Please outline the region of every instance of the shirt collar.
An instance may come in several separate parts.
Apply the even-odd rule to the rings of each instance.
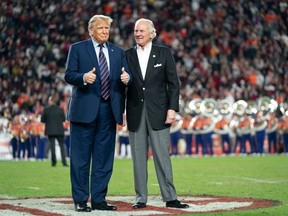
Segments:
[[[97,42],[92,38],[91,38],[94,48],[100,48],[98,47],[99,43]],[[107,43],[104,43],[103,46],[105,48],[107,48]]]
[[[144,51],[149,50],[151,50],[152,44],[152,42],[150,42],[145,46],[144,47]],[[136,48],[137,49],[142,50],[143,52],[143,50],[137,43]]]

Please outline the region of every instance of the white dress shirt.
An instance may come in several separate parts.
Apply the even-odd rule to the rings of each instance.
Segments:
[[[106,43],[103,44],[103,48],[102,50],[104,54],[107,61],[107,64],[109,72],[110,72],[110,61],[109,57],[108,48]],[[99,57],[100,47],[98,45],[100,44],[98,43],[92,39],[92,41],[96,54],[98,61],[99,63]]]
[[[152,42],[151,42],[148,44],[143,48],[141,48],[138,44],[136,47],[138,58],[141,70],[142,76],[143,76],[143,80],[145,80],[145,78],[148,62],[150,54],[152,47]]]

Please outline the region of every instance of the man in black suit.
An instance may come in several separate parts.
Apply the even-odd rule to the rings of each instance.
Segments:
[[[129,132],[129,137],[133,162],[134,174],[134,180],[136,196],[136,203],[131,207],[137,209],[146,207],[148,193],[147,186],[147,165],[148,137],[150,137],[155,167],[163,201],[166,202],[166,207],[177,208],[188,208],[189,205],[181,203],[177,198],[176,192],[173,181],[172,167],[170,157],[170,127],[175,119],[176,113],[179,109],[179,81],[174,60],[171,51],[167,47],[152,45],[152,39],[156,36],[156,32],[153,22],[147,19],[140,19],[135,23],[134,32],[134,36],[137,46],[126,51],[126,55],[132,78],[132,83],[128,86],[127,97],[127,124]]]
[[[60,108],[56,103],[56,98],[52,96],[50,96],[48,100],[49,105],[45,108],[41,117],[41,122],[45,123],[45,134],[48,138],[48,140],[50,145],[51,153],[51,157],[52,167],[55,167],[57,162],[55,150],[55,141],[57,140],[59,144],[60,148],[61,155],[62,161],[63,166],[68,166],[66,161],[66,157],[64,143],[64,128],[63,123],[65,120],[65,115],[63,109]]]

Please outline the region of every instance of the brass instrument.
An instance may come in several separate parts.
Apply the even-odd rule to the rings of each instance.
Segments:
[[[201,113],[200,108],[200,107],[202,100],[201,98],[197,98],[193,99],[193,100],[189,102],[188,107],[190,111],[191,109],[191,112],[195,115],[197,115]]]
[[[232,104],[227,100],[225,99],[218,101],[218,105],[217,109],[219,113],[219,114],[217,117],[216,123],[215,126],[214,131],[219,134],[225,134],[230,133],[231,130],[229,126],[229,119],[230,119],[233,112]]]
[[[254,125],[256,131],[258,131],[262,130],[266,128],[266,132],[269,133],[270,133],[276,130],[278,123],[278,121],[273,114],[277,110],[278,104],[276,101],[266,96],[259,98],[258,102],[257,107],[258,105],[258,112],[255,118]]]
[[[264,130],[267,126],[267,118],[264,117],[263,112],[259,111],[261,112],[257,112],[255,116],[252,120],[253,126],[253,130],[256,131],[260,131]]]
[[[199,100],[198,103],[199,107],[198,113],[199,111],[199,115],[194,117],[192,120],[193,124],[192,130],[194,134],[203,134],[211,131],[214,129],[214,125],[215,125],[213,117],[215,117],[216,106],[217,104],[215,100],[211,98],[208,98],[200,102]]]
[[[216,100],[215,100],[211,98],[206,98],[208,99],[203,100],[200,105],[200,112],[205,116],[210,117],[214,117],[216,116],[217,108],[217,104]]]
[[[202,99],[200,98],[194,98],[188,105],[189,109],[193,111],[192,112],[194,116],[191,120],[188,126],[190,132],[194,134],[198,134],[201,129],[202,125],[202,122],[200,118],[201,112],[200,108],[202,101]]]
[[[246,114],[250,116],[251,116],[255,115],[258,111],[257,107],[257,103],[254,101],[251,100],[247,102]]]
[[[233,108],[234,112],[237,116],[234,116],[230,123],[230,127],[233,129],[235,129],[238,134],[246,134],[251,132],[251,129],[253,124],[251,120],[251,117],[247,116],[248,114],[252,112],[251,109],[251,105],[248,111],[247,107],[248,109],[248,104],[246,101],[242,100],[238,100],[233,104]]]
[[[266,96],[265,96],[261,98],[260,98],[258,102],[258,110],[262,111],[265,117],[268,117],[270,114],[271,113],[275,112],[278,106],[278,104],[275,100],[270,98]]]
[[[200,98],[196,98],[186,103],[184,110],[184,120],[182,120],[182,127],[181,131],[183,134],[192,133],[193,133],[193,129],[195,122],[198,117],[198,116],[200,113],[200,106],[202,99]],[[188,113],[188,117],[187,115]],[[183,127],[184,125],[184,129]]]
[[[232,104],[227,100],[225,99],[221,100],[218,103],[218,109],[220,114],[224,116],[234,113],[233,112]]]
[[[234,103],[233,104],[233,109],[234,113],[238,115],[239,116],[243,116],[245,113],[248,106],[248,103],[246,101],[242,100],[239,100]]]

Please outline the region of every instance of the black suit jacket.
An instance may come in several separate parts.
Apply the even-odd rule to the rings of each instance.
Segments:
[[[64,112],[59,106],[55,105],[52,105],[45,108],[41,117],[41,122],[45,123],[45,135],[51,136],[58,135],[64,135],[64,130],[63,123],[65,120],[65,116]]]
[[[127,126],[130,131],[136,131],[140,123],[140,118],[144,102],[145,100],[146,109],[149,120],[153,129],[157,130],[166,128],[170,126],[165,123],[168,109],[172,109],[178,112],[179,110],[179,80],[177,74],[175,62],[170,49],[166,47],[153,45],[150,54],[145,79],[143,79],[137,55],[136,47],[126,50],[126,56],[132,77],[132,81],[128,87],[127,96]]]

